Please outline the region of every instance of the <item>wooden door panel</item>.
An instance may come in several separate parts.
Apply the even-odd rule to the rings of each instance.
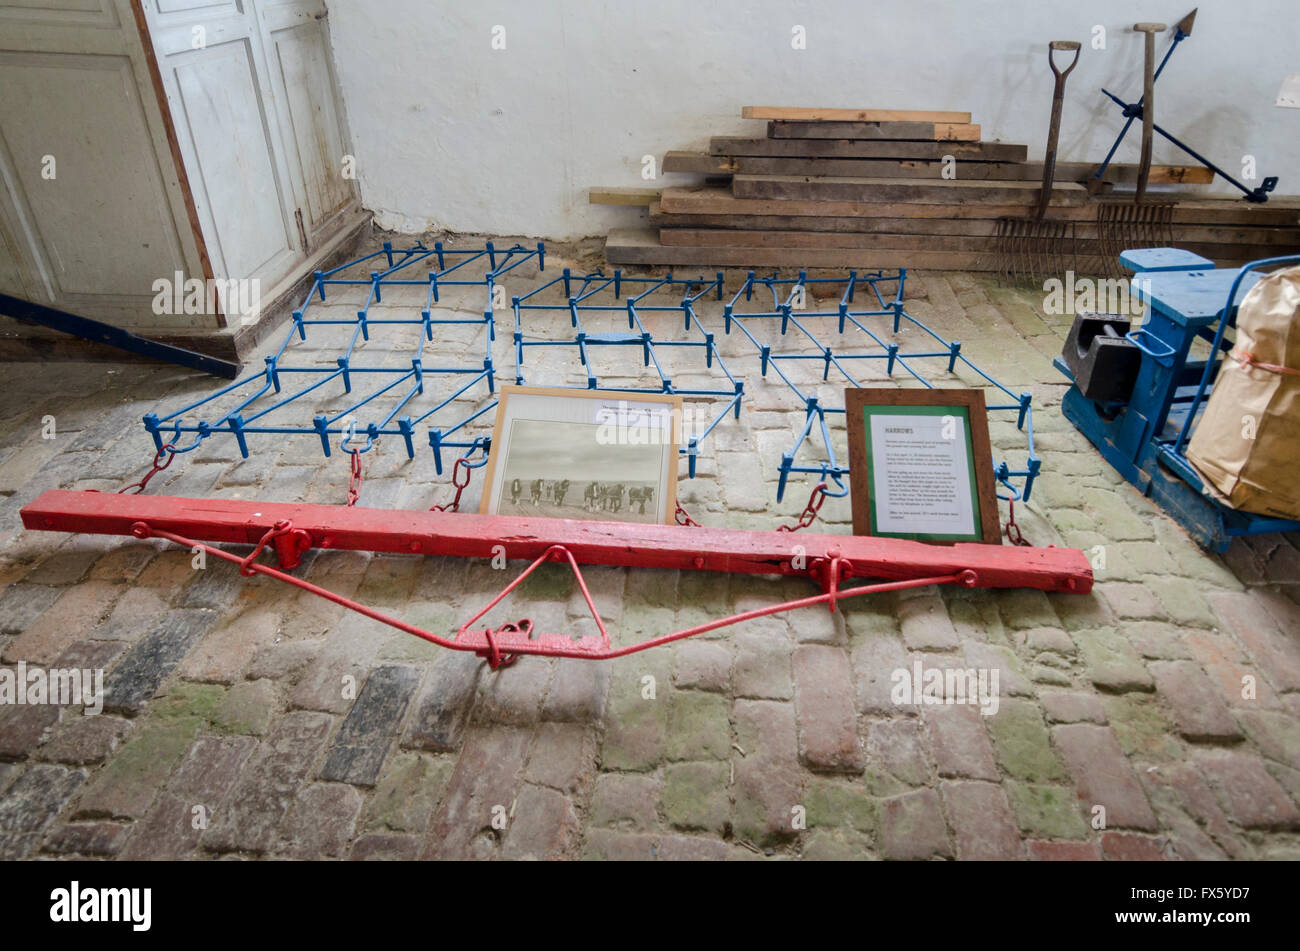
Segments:
[[[180,271],[187,276],[207,275],[202,243],[188,205],[188,197],[167,136],[167,125],[131,0],[0,0],[0,235],[0,289],[121,326],[214,329],[222,325],[221,314],[154,314],[154,282]]]
[[[230,42],[168,57],[167,66],[173,72],[177,93],[172,112],[183,142],[188,139],[189,149],[183,147],[195,200],[201,219],[211,220],[212,228],[207,241],[215,272],[231,277],[273,279],[297,254],[295,237],[285,219],[283,190],[275,168],[260,85],[252,67],[249,40],[242,38]]]
[[[0,6],[0,24],[21,24],[26,23],[45,26],[84,27],[115,29],[122,26],[114,0],[5,0]]]
[[[149,0],[160,17],[172,15],[184,16],[188,20],[193,20],[197,17],[236,14],[242,13],[241,3],[237,0]]]
[[[0,0],[0,289],[123,326],[216,329],[227,325],[222,313],[156,314],[154,283],[162,277],[258,279],[264,296],[283,292],[364,222],[355,184],[341,175],[348,137],[335,85],[323,0]],[[41,175],[47,154],[55,160],[55,178]]]
[[[314,234],[353,199],[351,185],[343,177],[344,148],[339,118],[332,90],[333,82],[322,30],[315,20],[273,33],[275,60],[286,95],[286,109],[294,154],[304,190],[306,226],[309,234]]]
[[[360,212],[355,183],[342,177],[347,138],[337,98],[321,0],[147,0],[146,12],[177,134],[216,277],[261,279],[263,290],[298,276],[311,254],[356,220]]]
[[[162,176],[140,99],[140,87],[127,56],[0,52],[0,85],[7,91],[0,103],[0,136],[24,218],[33,234],[40,268],[56,299],[67,300],[76,295],[106,295],[150,301],[152,281],[182,265],[181,243],[164,192]]]

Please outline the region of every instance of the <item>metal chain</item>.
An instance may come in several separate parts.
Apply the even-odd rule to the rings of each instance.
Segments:
[[[351,467],[346,506],[351,507],[359,500],[362,481],[361,454],[359,450],[348,450],[351,454]]]
[[[153,460],[150,471],[140,480],[119,490],[118,494],[128,493],[132,489],[137,489],[133,494],[139,494],[143,492],[149,482],[155,475],[168,467],[176,456],[174,443],[167,443],[158,449]],[[159,463],[164,453],[168,453],[166,461]]]
[[[688,527],[701,527],[699,523],[695,521],[678,501],[675,508],[674,519],[677,525]]]
[[[776,531],[785,532],[793,532],[809,527],[816,518],[827,497],[827,483],[819,482],[812,490],[807,504],[795,524],[778,526]]]
[[[1029,547],[1031,543],[1024,539],[1023,535],[1015,519],[1014,512],[1014,499],[1008,499],[1009,514],[1007,524],[1005,530],[1006,537],[1010,540],[1013,545]]]
[[[442,512],[458,512],[463,491],[468,485],[473,471],[469,463],[469,457],[465,456],[456,460],[453,470],[451,481],[456,490],[455,494],[451,502],[443,504],[435,504],[428,510]],[[458,474],[464,473],[463,481],[458,480]]]

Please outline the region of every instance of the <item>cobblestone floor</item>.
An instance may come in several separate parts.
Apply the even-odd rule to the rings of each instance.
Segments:
[[[1091,596],[1024,591],[915,590],[757,621],[609,663],[527,658],[500,673],[263,578],[245,580],[221,561],[195,571],[190,554],[161,543],[23,531],[17,510],[49,487],[116,489],[144,472],[152,453],[139,416],[211,391],[213,380],[163,367],[68,364],[0,366],[0,657],[3,663],[105,669],[107,702],[100,717],[50,705],[0,707],[0,858],[59,856],[207,859],[229,854],[315,858],[1131,859],[1300,858],[1300,550],[1278,536],[1235,546],[1224,559],[1208,555],[1111,471],[1058,411],[1064,383],[1052,368],[1070,319],[1039,316],[1035,299],[967,275],[913,274],[909,309],[1018,392],[1033,392],[1044,473],[1020,522],[1029,540],[1105,553]],[[755,355],[733,334],[723,351],[750,394],[740,423],[725,423],[705,446],[698,479],[681,482],[681,500],[705,524],[766,528],[795,517],[809,487],[798,483],[777,506],[775,459],[803,418],[780,387],[760,384]],[[496,593],[510,574],[467,560],[332,553],[307,558],[305,576],[434,630],[450,631]],[[587,577],[619,643],[806,592],[803,583],[688,573],[591,569]],[[240,459],[231,440],[213,439],[154,480],[151,493],[341,503],[347,490],[347,465],[304,436]],[[890,674],[919,660],[927,667],[998,669],[1002,702],[991,717],[971,706],[894,704]],[[426,449],[412,463],[390,442],[368,458],[360,505],[426,508],[449,494]],[[571,578],[556,566],[527,585],[528,612],[543,628],[580,625],[582,605]],[[441,335],[440,352],[473,355],[483,347],[479,329],[458,328]],[[572,367],[539,356],[529,383],[581,382]],[[848,502],[828,502],[822,530],[848,531]],[[993,425],[995,452],[1024,453],[1013,426]],[[512,373],[506,332],[495,349],[505,379]],[[378,342],[370,349],[378,359],[409,360]],[[481,310],[467,289],[449,304]],[[57,437],[41,438],[44,416],[55,416]],[[511,294],[533,286],[522,274],[510,279]]]

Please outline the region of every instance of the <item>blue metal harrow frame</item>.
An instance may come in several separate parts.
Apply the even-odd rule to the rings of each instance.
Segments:
[[[487,448],[487,438],[451,438],[496,407],[495,400],[461,419],[443,423],[440,416],[456,399],[480,386],[495,393],[492,343],[495,338],[494,293],[499,278],[533,260],[544,271],[545,244],[497,249],[492,242],[470,249],[446,249],[440,241],[429,247],[417,241],[412,247],[396,249],[387,241],[379,250],[329,270],[316,272],[301,307],[293,311],[289,327],[276,353],[266,357],[264,368],[164,416],[148,413],[143,420],[159,452],[188,453],[214,434],[232,433],[244,458],[250,455],[248,436],[317,435],[324,455],[331,456],[331,439],[338,437],[341,451],[367,453],[381,436],[401,437],[408,457],[414,457],[417,428],[426,424],[438,474],[442,474],[444,448],[466,455]],[[425,365],[426,344],[434,343],[436,325],[480,325],[486,326],[482,363],[468,366]],[[392,326],[418,330],[418,344],[407,366],[376,366],[357,353],[358,344],[371,339],[371,332]],[[294,363],[293,338],[306,342],[310,327],[352,327],[349,341],[332,365]],[[309,425],[299,418],[278,423],[278,412],[331,384],[356,397],[343,410],[313,416]],[[433,307],[448,288],[484,287],[486,303],[481,317],[434,317]],[[426,289],[424,306],[409,317],[371,317],[371,305],[382,303],[385,291],[411,287]],[[366,288],[364,303],[351,318],[315,316],[314,310],[327,302],[327,289]],[[441,375],[464,376],[468,381],[418,415],[400,415],[424,391],[428,378]],[[221,408],[213,418],[187,423],[185,417],[221,407],[220,401],[229,396],[235,405]],[[366,421],[358,417],[368,406],[378,410],[382,396],[385,408]],[[370,269],[382,259],[382,270]],[[426,273],[416,278],[417,265]],[[306,382],[291,386],[290,379]]]
[[[469,434],[469,428],[495,411],[495,293],[502,276],[532,261],[544,272],[545,245],[454,249],[418,242],[400,250],[391,245],[330,270],[317,272],[278,349],[265,359],[264,368],[164,416],[149,412],[143,419],[160,455],[188,453],[214,435],[234,436],[243,457],[250,455],[250,437],[316,436],[324,456],[332,455],[332,443],[356,460],[382,437],[399,437],[411,458],[422,426],[441,475],[447,450],[473,468],[485,463],[491,436]],[[907,311],[904,300],[906,269],[816,278],[747,275],[742,287],[722,306],[722,335],[736,328],[754,346],[761,378],[773,371],[804,409],[804,428],[779,461],[778,501],[782,500],[792,475],[815,476],[826,496],[847,495],[848,462],[837,459],[827,418],[846,411],[807,391],[786,370],[794,362],[819,361],[824,382],[833,368],[847,386],[862,386],[861,362],[874,360],[892,378],[897,370],[924,387],[933,388],[921,365],[941,361],[950,377],[964,367],[1007,398],[989,400],[988,412],[1010,414],[1026,437],[1027,457],[1022,467],[995,461],[993,470],[1005,500],[1028,501],[1042,462],[1035,454],[1031,394],[1013,392],[963,355],[960,341],[948,341]],[[566,267],[560,275],[512,298],[514,382],[527,384],[528,355],[543,347],[572,353],[583,371],[587,389],[620,394],[676,394],[708,406],[704,422],[687,430],[680,450],[693,479],[701,445],[728,416],[739,419],[747,384],[721,354],[715,316],[700,317],[701,301],[724,302],[724,274],[691,278],[627,276],[620,271],[576,274]],[[605,348],[633,348],[648,372],[646,385],[610,385],[595,366]],[[451,365],[435,330],[443,325],[484,327],[482,356],[469,365]],[[308,341],[310,329],[332,327],[348,332],[339,356],[314,362],[298,360],[294,344]],[[482,316],[435,316],[441,293],[456,287],[483,287],[485,294]],[[395,327],[413,335],[417,343],[399,359],[368,360],[363,343]],[[396,317],[370,313],[387,292],[422,288],[424,304]],[[335,290],[364,290],[360,308],[345,317],[318,313]],[[683,366],[667,354],[693,351],[702,357],[698,371],[717,379],[685,386],[672,375]],[[340,387],[348,405],[306,418],[293,406],[337,391]],[[434,376],[456,379],[426,410],[418,401]],[[777,322],[781,341],[793,336],[811,353],[776,347],[762,338]],[[840,294],[834,310],[805,307],[813,289]],[[486,400],[467,411],[449,409],[455,401],[476,391]],[[820,441],[823,459],[801,462],[807,447]],[[681,315],[680,331],[664,332],[664,315]],[[572,334],[555,338],[554,327],[566,319]]]
[[[695,478],[700,444],[730,412],[738,420],[744,392],[744,382],[732,374],[718,350],[716,334],[707,328],[696,311],[695,303],[712,293],[717,301],[722,299],[724,277],[719,271],[714,278],[678,279],[670,273],[662,277],[627,277],[617,268],[610,276],[599,270],[579,277],[566,268],[559,277],[511,300],[515,318],[513,339],[517,385],[526,383],[524,368],[526,350],[533,348],[574,348],[587,375],[586,388],[615,393],[663,393],[712,400],[721,404],[702,431],[686,433],[686,443],[678,451],[687,458],[689,477]],[[602,387],[592,359],[593,351],[608,347],[640,349],[644,368],[652,367],[659,380],[651,387]],[[659,349],[702,349],[705,369],[720,372],[726,379],[725,387],[682,387],[675,385],[660,357]],[[574,332],[572,340],[534,339],[527,337],[524,323],[544,314],[568,319]],[[683,338],[656,338],[642,317],[657,313],[680,313],[683,318]],[[582,320],[604,315],[626,313],[628,330],[593,333]],[[563,283],[563,302],[538,303],[537,296]]]
[[[1005,460],[994,463],[995,478],[1005,492],[1000,498],[1027,502],[1042,464],[1034,449],[1031,393],[1014,393],[962,354],[960,341],[947,341],[905,309],[906,268],[897,271],[849,272],[847,278],[808,278],[805,270],[793,278],[759,277],[752,271],[724,309],[724,330],[728,335],[735,325],[758,351],[761,377],[773,370],[804,406],[805,423],[792,448],[781,455],[777,501],[782,499],[791,473],[813,475],[828,483],[827,495],[846,496],[848,465],[837,460],[826,416],[845,414],[844,405],[827,405],[816,395],[806,393],[783,369],[784,362],[817,361],[822,364],[822,380],[828,380],[832,366],[851,388],[865,385],[850,369],[859,361],[883,361],[887,377],[899,368],[925,388],[935,388],[917,366],[918,361],[943,360],[950,375],[963,365],[1005,396],[1009,402],[989,402],[988,413],[1014,413],[1017,428],[1026,434],[1027,458],[1024,467],[1014,468]],[[779,320],[782,339],[793,329],[816,351],[807,353],[780,352],[761,340],[748,325]],[[833,311],[807,308],[813,287],[843,288]],[[812,465],[797,462],[804,445],[813,441],[816,432],[825,458]],[[906,348],[901,334],[908,329],[920,331],[921,348]],[[772,306],[756,310],[743,309],[756,298],[765,301],[770,293]],[[824,342],[826,321],[833,321],[834,343]],[[883,321],[890,327],[872,329]]]

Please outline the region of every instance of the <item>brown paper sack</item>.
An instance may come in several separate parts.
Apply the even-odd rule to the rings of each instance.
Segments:
[[[1236,347],[1222,363],[1214,388],[1186,449],[1188,459],[1227,505],[1239,510],[1281,518],[1300,519],[1300,267],[1291,267],[1263,277],[1247,294],[1238,309]]]

